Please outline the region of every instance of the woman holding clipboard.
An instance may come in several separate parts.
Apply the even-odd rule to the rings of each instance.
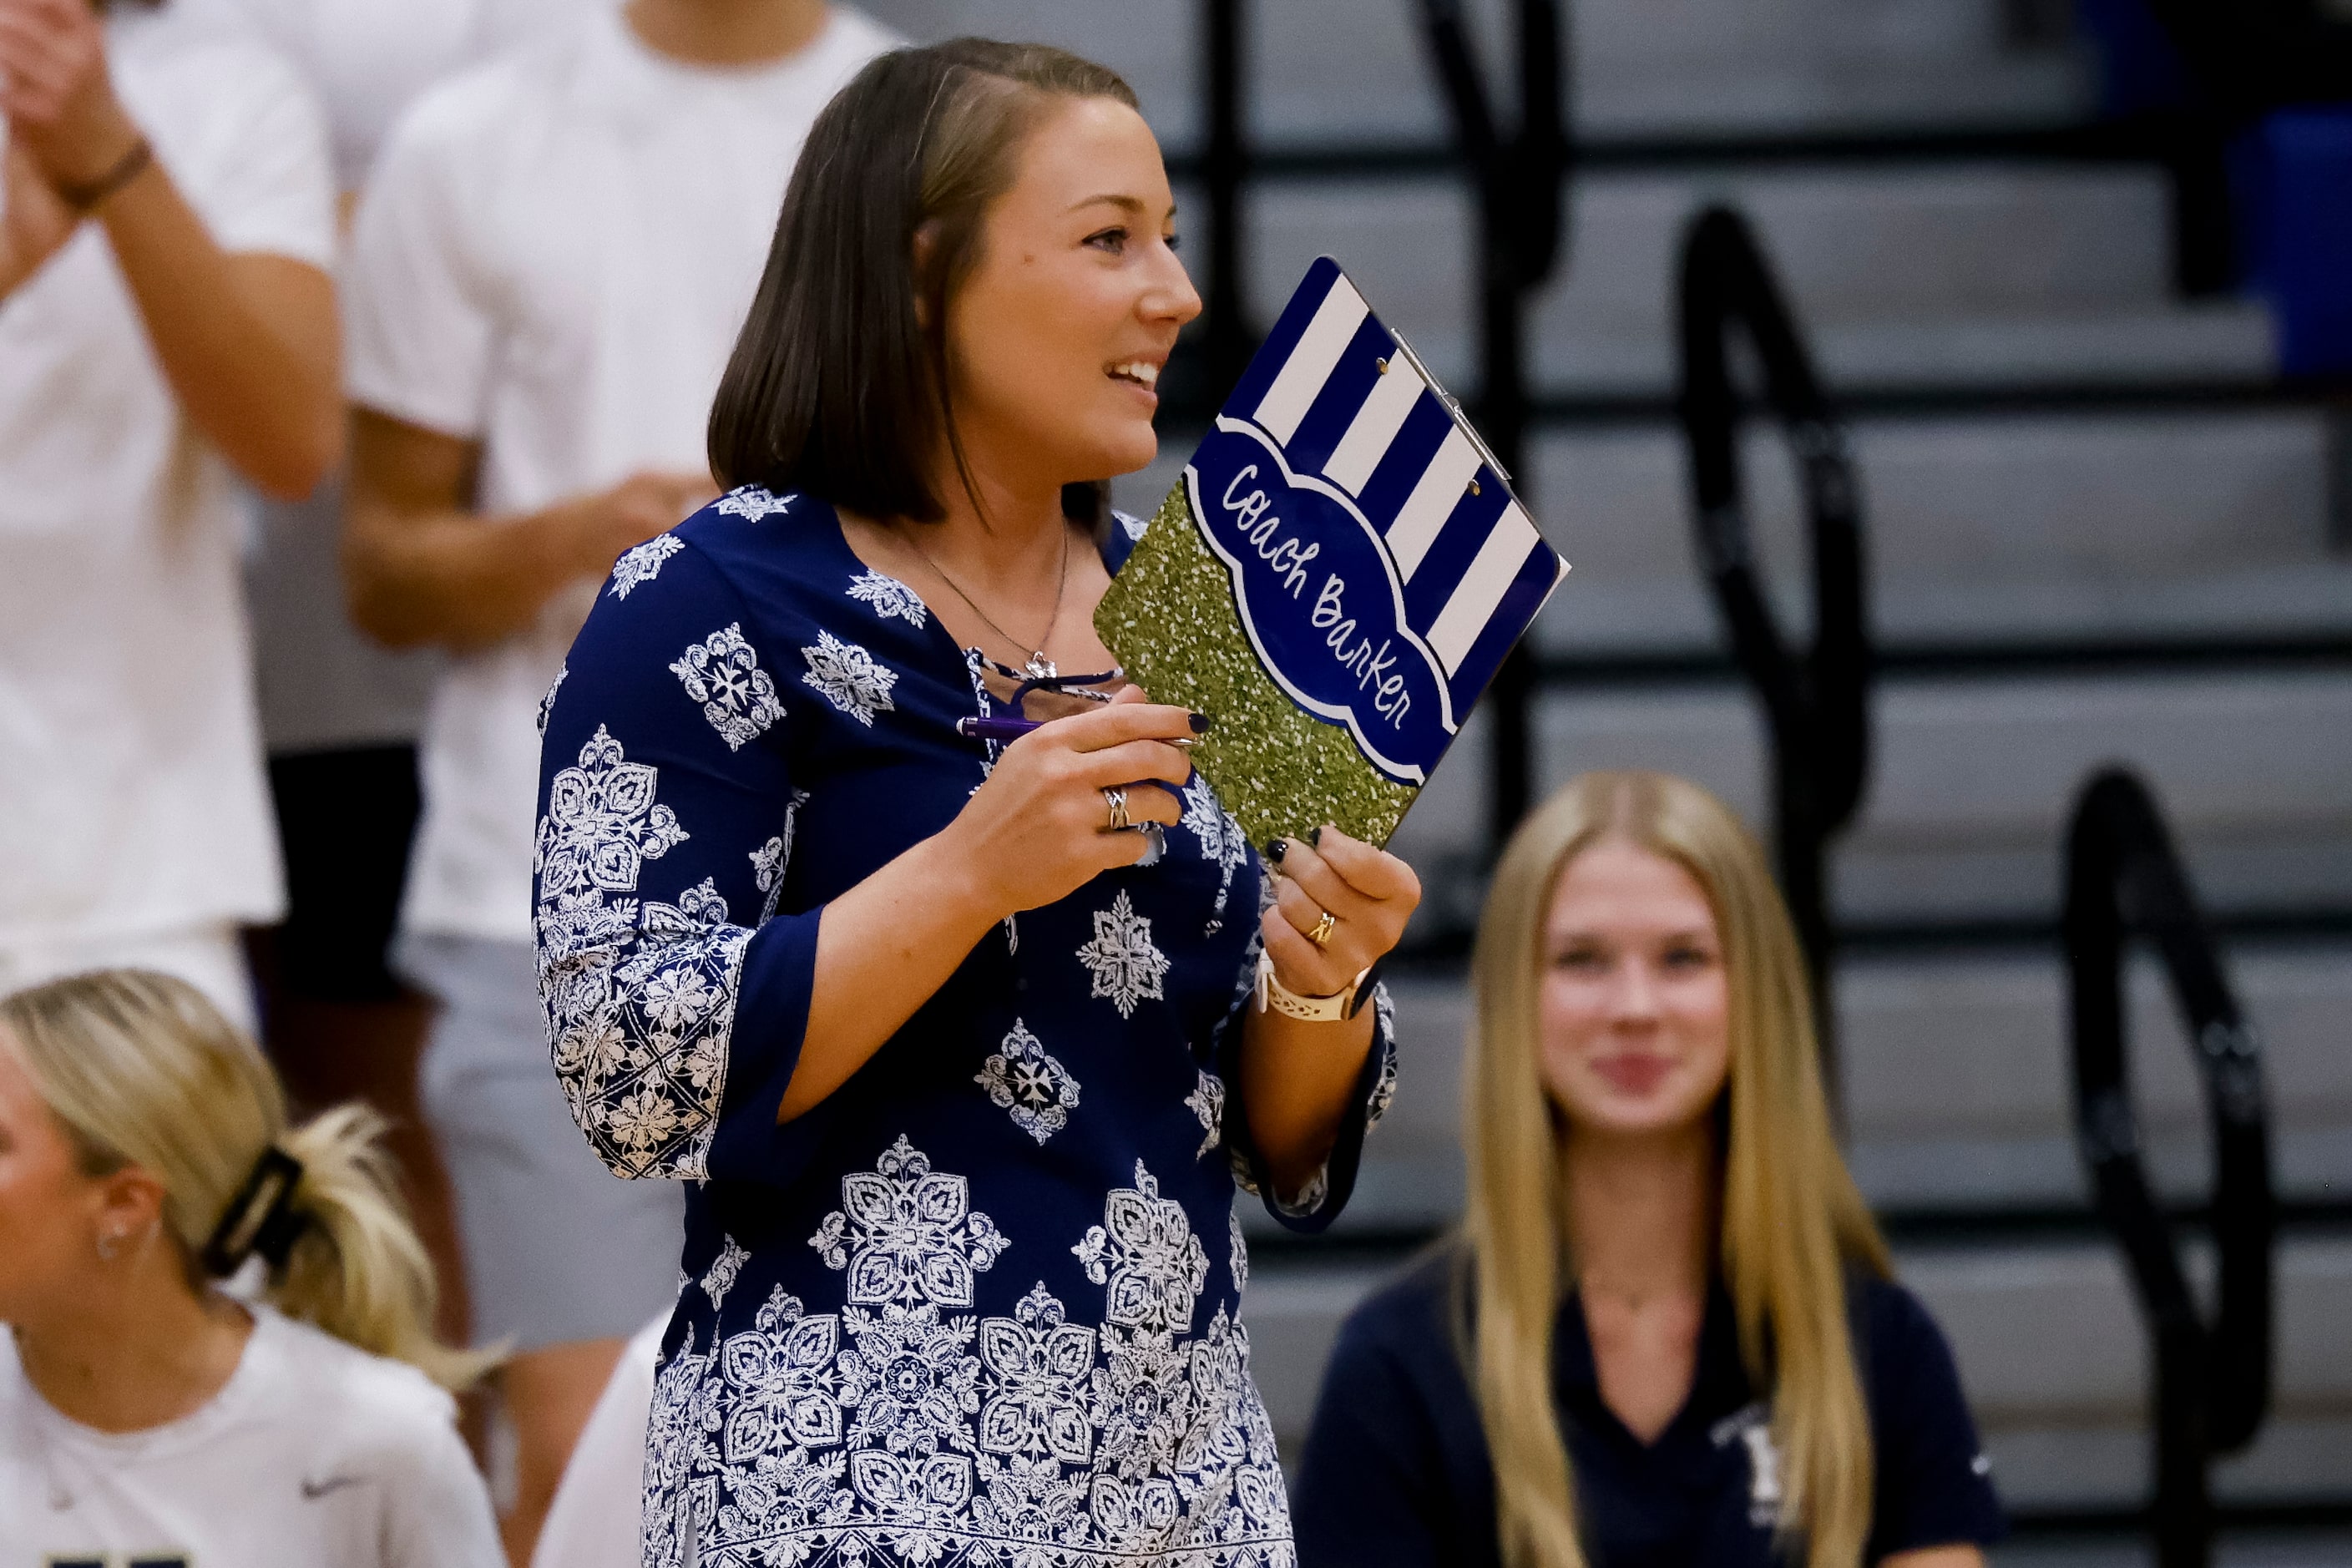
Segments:
[[[768,268],[712,413],[711,458],[728,494],[621,560],[549,697],[536,891],[541,979],[556,1065],[583,1130],[620,1174],[691,1179],[682,1297],[664,1345],[648,1439],[646,1561],[1267,1564],[1292,1556],[1283,1479],[1235,1312],[1247,1262],[1230,1204],[1238,1178],[1294,1229],[1320,1229],[1346,1201],[1363,1133],[1384,1102],[1394,1054],[1385,998],[1356,991],[1402,931],[1420,890],[1402,861],[1331,831],[1272,846],[1273,881],[1184,754],[1206,718],[1150,701],[1118,677],[1090,616],[1132,540],[1065,517],[1064,488],[1150,462],[1157,374],[1199,302],[1172,251],[1174,213],[1158,147],[1116,75],[1051,48],[965,40],[878,59],[818,120],[786,197]],[[1009,742],[984,738],[1005,718],[1051,721]]]

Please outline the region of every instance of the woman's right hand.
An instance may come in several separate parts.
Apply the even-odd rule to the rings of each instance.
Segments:
[[[1191,778],[1191,760],[1182,749],[1166,742],[1195,736],[1194,717],[1186,708],[1151,704],[1131,685],[1105,707],[1048,722],[1003,747],[987,780],[940,837],[966,873],[978,880],[983,898],[1007,914],[1055,902],[1107,869],[1135,864],[1148,850],[1147,835],[1113,831],[1105,789],[1124,787],[1129,822],[1175,826],[1181,818],[1181,790]]]

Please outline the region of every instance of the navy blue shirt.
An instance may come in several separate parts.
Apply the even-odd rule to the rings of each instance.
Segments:
[[[680,1298],[664,1346],[647,1436],[647,1564],[1015,1563],[1076,1568],[1176,1557],[1202,1568],[1259,1568],[1288,1562],[1290,1527],[1270,1422],[1251,1381],[1238,1304],[1248,1265],[1234,1207],[1235,1181],[1264,1183],[1234,1065],[1258,951],[1263,868],[1203,780],[1193,778],[1159,855],[1005,921],[854,1077],[812,1110],[779,1126],[778,1104],[800,1053],[824,904],[951,820],[987,776],[995,751],[957,734],[957,719],[997,711],[973,650],[960,648],[912,590],[859,560],[823,500],[743,486],[619,561],[548,697],[536,887],[541,985],[556,1071],[583,1132],[619,1174],[690,1181]],[[1376,994],[1379,1031],[1328,1170],[1277,1216],[1301,1230],[1326,1226],[1347,1198],[1362,1138],[1393,1085],[1392,1009]],[[1116,571],[1130,541],[1114,528],[1103,554]]]
[[[1424,1259],[1360,1305],[1344,1324],[1327,1373],[1293,1500],[1301,1568],[1493,1568],[1498,1562],[1492,1471],[1476,1404],[1457,1355],[1456,1258],[1450,1251]],[[1580,1527],[1595,1568],[1739,1568],[1773,1563],[1779,1460],[1769,1446],[1767,1409],[1743,1367],[1730,1300],[1718,1285],[1708,1300],[1688,1401],[1654,1444],[1641,1444],[1603,1404],[1580,1303],[1572,1292],[1556,1324],[1554,1387],[1575,1475]],[[1914,1548],[1996,1541],[2003,1523],[1947,1343],[1920,1302],[1897,1284],[1865,1279],[1853,1285],[1849,1306],[1874,1450],[1875,1490],[1866,1563]]]

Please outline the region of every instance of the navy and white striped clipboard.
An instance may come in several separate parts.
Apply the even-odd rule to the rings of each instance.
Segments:
[[[1111,649],[1155,700],[1190,702],[1217,720],[1194,761],[1255,841],[1328,823],[1382,843],[1458,732],[1475,700],[1568,570],[1513,493],[1508,479],[1458,408],[1402,340],[1383,325],[1334,259],[1322,258],[1307,275],[1103,601],[1096,624]]]

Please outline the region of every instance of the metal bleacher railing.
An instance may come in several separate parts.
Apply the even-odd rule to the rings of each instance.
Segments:
[[[1828,996],[1834,940],[1824,880],[1827,844],[1855,815],[1867,780],[1871,746],[1871,649],[1859,493],[1845,444],[1792,315],[1747,222],[1730,208],[1713,205],[1691,222],[1682,252],[1679,280],[1680,419],[1686,449],[1699,557],[1733,653],[1765,711],[1769,744],[1775,859],[1817,998]],[[1742,330],[1761,367],[1765,395],[1793,450],[1806,505],[1814,616],[1811,645],[1799,656],[1776,623],[1755,553],[1737,447],[1742,403],[1729,352],[1733,330]],[[1832,1089],[1839,1083],[1833,1008],[1819,1008],[1823,1077]]]
[[[2076,1141],[2095,1184],[2099,1213],[2122,1249],[2154,1342],[2154,1488],[2148,1522],[2161,1568],[2207,1568],[2215,1526],[2208,1472],[2211,1458],[2247,1447],[2267,1414],[2272,1373],[2275,1215],[2270,1172],[2269,1137],[2259,1042],[2239,1006],[2153,798],[2130,773],[2112,768],[2096,774],[2083,791],[2069,829],[2064,930],[2069,965]],[[2143,935],[2159,954],[2186,1023],[2202,1080],[2215,1155],[2210,1224],[2216,1254],[2218,1311],[2209,1327],[2190,1289],[2171,1229],[2145,1173],[2130,1094],[2123,978],[2125,942]]]
[[[2209,293],[2227,279],[2227,216],[2208,127],[2165,116],[2033,128],[1576,136],[1564,100],[1570,29],[1559,0],[1516,0],[1505,12],[1520,103],[1507,125],[1487,95],[1460,0],[1414,0],[1413,10],[1452,117],[1453,144],[1253,145],[1244,124],[1247,0],[1202,0],[1200,151],[1171,160],[1171,174],[1206,188],[1206,319],[1187,346],[1192,374],[1171,374],[1171,425],[1202,419],[1256,343],[1245,291],[1247,188],[1256,180],[1465,177],[1478,199],[1475,413],[1498,455],[1515,469],[1542,433],[1684,426],[1704,562],[1727,637],[1721,647],[1520,652],[1484,700],[1493,732],[1486,821],[1490,855],[1539,786],[1529,729],[1546,695],[1754,686],[1768,717],[1778,857],[1821,987],[1833,959],[1922,952],[2067,952],[2074,966],[2077,1086],[2108,1130],[2131,1128],[2113,967],[2126,932],[2154,937],[2201,1040],[2229,1038],[2229,1056],[2204,1059],[2221,1177],[2210,1205],[2159,1202],[2121,1143],[2084,1148],[2099,1203],[1990,1199],[1882,1215],[1898,1246],[2093,1238],[2104,1224],[2122,1240],[2157,1342],[2155,1510],[2046,1505],[2019,1520],[2026,1529],[2105,1535],[2155,1531],[2165,1568],[2201,1562],[2175,1541],[2210,1542],[2213,1524],[2352,1521],[2352,1496],[2216,1506],[2205,1483],[2209,1458],[2250,1440],[2267,1405],[2273,1233],[2344,1226],[2352,1206],[2319,1194],[2273,1202],[2268,1186],[2255,1058],[2229,1079],[2243,1035],[2210,952],[2180,931],[2336,939],[2352,933],[2352,907],[2232,908],[2206,922],[2194,911],[2159,826],[2125,827],[2124,786],[2103,781],[2084,797],[2069,910],[1839,920],[1822,885],[1822,848],[1857,811],[1870,766],[1873,688],[1931,679],[2352,668],[2352,631],[2219,623],[2190,630],[2095,630],[1899,637],[1872,645],[1859,489],[1846,463],[1840,423],[1920,416],[2256,409],[2346,409],[2345,384],[2238,373],[1840,384],[1835,414],[1752,237],[1727,213],[1694,222],[1684,258],[1684,381],[1679,395],[1644,389],[1566,393],[1529,385],[1528,300],[1565,251],[1570,174],[1885,166],[1934,169],[1996,159],[2053,166],[2126,163],[2163,169],[2173,185],[2174,283],[2185,293]],[[1801,650],[1772,623],[1761,566],[1746,542],[1737,459],[1738,424],[1754,401],[1724,351],[1733,322],[1758,351],[1763,402],[1784,427],[1811,516],[1815,628]],[[2210,1329],[2199,1318],[2168,1227],[2202,1225],[2221,1251],[2221,1310]],[[1404,957],[1438,974],[1457,973],[1475,899],[1427,909]],[[1423,1238],[1391,1229],[1339,1244],[1390,1257]],[[2339,463],[2336,538],[2352,541],[2352,463]],[[2105,866],[2104,949],[2084,880]],[[2108,1032],[2099,1046],[2096,998],[2103,973]],[[2226,1081],[2254,1085],[2252,1101],[2221,1092]],[[2179,900],[2147,893],[2168,876]]]

